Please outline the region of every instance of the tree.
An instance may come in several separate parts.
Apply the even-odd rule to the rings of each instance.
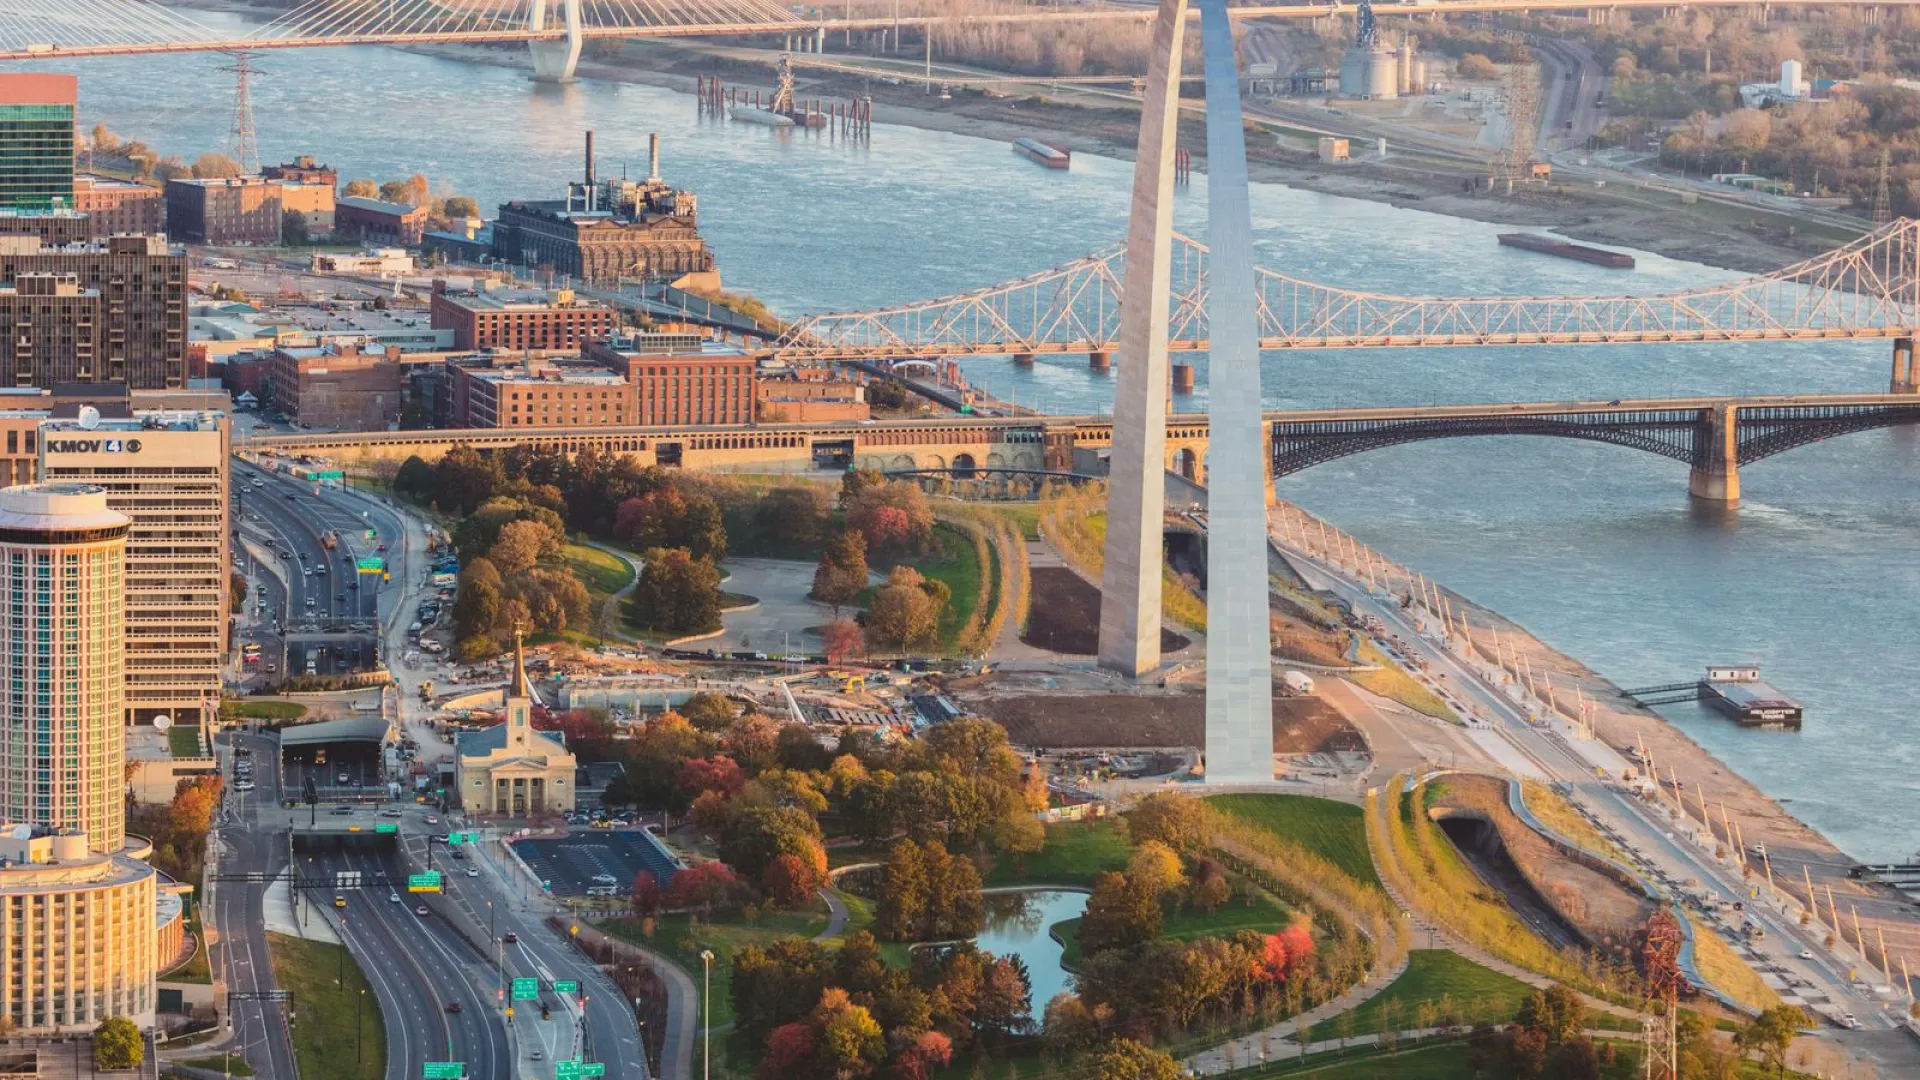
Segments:
[[[844,989],[830,988],[823,992],[812,1019],[819,1035],[816,1062],[822,1073],[838,1080],[850,1080],[870,1074],[884,1057],[885,1045],[882,1030],[867,1008],[852,1003]]]
[[[226,155],[217,153],[204,153],[195,158],[191,166],[192,176],[199,179],[214,179],[239,177],[243,172],[242,166]]]
[[[626,601],[626,618],[632,625],[679,633],[701,633],[719,626],[720,576],[712,561],[694,558],[686,549],[667,549],[653,548],[643,554],[644,565],[635,588]]]
[[[343,190],[344,197],[378,199],[382,193],[378,184],[370,179],[355,179],[346,184]]]
[[[1203,859],[1195,876],[1191,890],[1191,898],[1194,904],[1209,913],[1217,911],[1232,898],[1232,888],[1223,867],[1213,859]]]
[[[1776,1076],[1782,1076],[1788,1049],[1800,1030],[1807,1025],[1807,1019],[1799,1009],[1788,1005],[1779,1005],[1763,1011],[1735,1036],[1735,1044],[1743,1054],[1758,1055],[1763,1063],[1774,1071]]]
[[[867,613],[867,626],[880,641],[903,649],[931,643],[937,630],[940,612],[928,590],[924,588],[925,580],[916,570],[903,566],[894,569],[885,583],[876,592]]]
[[[851,489],[843,487],[842,504],[848,528],[862,532],[872,550],[895,550],[924,545],[930,536],[935,521],[925,494],[917,484],[894,481],[877,484],[862,483]]]
[[[814,865],[793,854],[781,854],[771,862],[762,876],[762,884],[770,899],[778,906],[789,909],[797,908],[807,903],[825,881]]]
[[[946,1067],[952,1061],[952,1041],[946,1034],[936,1031],[922,1031],[913,1037],[913,1041],[899,1052],[894,1061],[890,1075],[893,1080],[929,1080],[935,1070]]]
[[[451,196],[446,199],[443,207],[445,215],[450,219],[461,220],[479,217],[479,211],[476,200],[467,196]]]
[[[851,619],[836,618],[821,628],[820,634],[824,651],[829,664],[840,663],[851,657],[858,657],[866,652],[865,634],[861,627]]]
[[[388,181],[380,184],[378,191],[378,198],[382,201],[399,204],[409,204],[411,193],[411,186],[405,181]]]
[[[432,494],[436,481],[435,469],[417,454],[409,457],[396,472],[393,485],[396,492],[406,497],[417,500]]]
[[[1183,888],[1187,882],[1179,855],[1166,845],[1156,840],[1150,840],[1136,847],[1127,867],[1127,875],[1138,887],[1150,893],[1158,900]]]
[[[650,871],[642,870],[636,873],[632,886],[630,905],[635,915],[645,917],[654,915],[659,909],[665,894],[655,874]]]
[[[819,541],[825,507],[821,495],[815,488],[803,487],[774,488],[758,501],[754,514],[755,528],[764,539],[803,547]]]
[[[1130,1039],[1116,1039],[1095,1055],[1088,1073],[1104,1080],[1180,1080],[1182,1073],[1179,1065],[1167,1054]]]
[[[818,1037],[811,1023],[796,1021],[779,1026],[768,1034],[756,1075],[761,1080],[784,1080],[805,1075],[809,1072],[818,1048]]]
[[[94,1061],[97,1068],[108,1070],[120,1070],[138,1068],[144,1061],[144,1043],[140,1031],[131,1020],[123,1016],[112,1016],[103,1020],[95,1030],[93,1038]]]
[[[1031,1029],[1031,978],[1023,962],[1015,956],[994,958],[986,964],[974,1017],[976,1029],[1004,1036],[1023,1033]]]
[[[1123,949],[1145,942],[1158,934],[1163,914],[1156,895],[1135,884],[1126,874],[1104,871],[1095,877],[1092,892],[1081,921],[1079,939],[1083,954],[1090,955],[1109,949]]]
[[[794,854],[824,874],[826,861],[819,824],[806,813],[790,807],[741,806],[728,822],[718,847],[722,859],[745,877],[757,880],[780,854]]]
[[[715,734],[726,732],[740,714],[740,709],[724,694],[708,691],[702,691],[694,695],[679,706],[678,710],[696,729]]]
[[[1500,76],[1499,70],[1486,55],[1479,53],[1466,53],[1458,62],[1458,72],[1463,78],[1478,81],[1488,81],[1497,80]]]
[[[858,531],[848,530],[835,535],[821,551],[814,578],[812,598],[830,605],[837,615],[841,607],[852,602],[867,586],[869,571],[866,556],[866,537]]]
[[[1209,827],[1209,812],[1200,800],[1169,792],[1157,792],[1144,797],[1126,816],[1128,836],[1137,844],[1149,841],[1157,841],[1179,852],[1198,852],[1206,846]]]
[[[123,140],[104,124],[96,124],[91,133],[91,145],[95,152],[103,154],[112,154],[121,149]]]
[[[676,908],[700,907],[708,911],[731,903],[739,894],[743,884],[739,875],[724,864],[709,862],[676,871],[673,875],[666,896],[667,905]]]
[[[306,216],[299,210],[285,210],[282,217],[281,240],[283,246],[298,247],[307,245],[311,240]]]
[[[717,755],[711,758],[690,760],[683,765],[676,780],[677,785],[691,796],[711,791],[729,798],[739,795],[745,784],[745,777],[737,764],[728,757]]]
[[[1556,983],[1542,991],[1535,991],[1524,1000],[1515,1017],[1514,1023],[1524,1029],[1541,1032],[1546,1038],[1547,1046],[1552,1047],[1577,1038],[1584,1027],[1587,1017],[1587,1009],[1577,992],[1561,984]]]
[[[558,545],[552,532],[548,527],[535,520],[515,520],[503,525],[487,556],[505,578],[512,578],[531,570],[541,559],[558,555]]]

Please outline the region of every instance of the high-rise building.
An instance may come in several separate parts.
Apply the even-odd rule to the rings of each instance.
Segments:
[[[17,276],[11,286],[0,286],[0,325],[7,326],[10,338],[1,361],[0,381],[12,386],[49,388],[58,385],[93,381],[97,379],[102,315],[99,291],[82,288],[74,275],[35,273]]]
[[[0,673],[6,681],[0,697],[0,819],[85,832],[93,851],[116,853],[124,842],[124,664],[126,596],[125,565],[131,520],[108,505],[106,490],[91,485],[44,483],[0,489],[0,597],[5,597],[6,613],[0,620]]]
[[[124,383],[133,390],[177,389],[186,387],[187,263],[184,249],[170,247],[162,236],[116,236],[86,244],[46,245],[33,236],[0,236],[0,285],[11,285],[23,274],[68,274],[77,278],[81,289],[99,293],[101,309],[99,361],[83,381]],[[49,389],[58,384],[54,371],[37,373],[34,384]],[[0,384],[15,384],[12,372]]]
[[[75,114],[77,101],[77,76],[19,72],[0,74],[0,205],[22,208],[72,208],[74,193]]]
[[[228,416],[218,411],[136,411],[130,416],[113,418],[85,412],[79,419],[49,419],[40,426],[40,478],[47,482],[90,485],[103,491],[107,506],[131,519],[125,575],[124,720],[129,723],[149,723],[163,714],[175,723],[201,723],[217,704],[227,625],[229,438]]]
[[[89,1032],[109,1016],[125,1016],[143,1029],[152,1026],[156,1009],[155,975],[160,964],[173,961],[182,946],[182,903],[135,851],[99,852],[90,848],[87,834],[21,822],[0,823],[0,907],[7,915],[0,927],[0,1015],[10,1019],[17,1033]],[[121,787],[117,777],[107,792],[118,800]]]

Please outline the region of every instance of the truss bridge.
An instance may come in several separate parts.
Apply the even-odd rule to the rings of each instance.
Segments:
[[[1720,285],[1643,296],[1539,297],[1412,297],[1337,288],[1264,269],[1256,272],[1258,331],[1262,350],[1824,340],[1911,337],[1920,325],[1920,223],[1902,218],[1829,252],[1771,273]],[[792,360],[844,361],[989,355],[1089,354],[1097,366],[1107,361],[1118,336],[1124,252],[1117,246],[1020,279],[960,294],[877,310],[813,315],[795,322],[776,345],[775,353]],[[1170,350],[1207,350],[1208,248],[1188,238],[1177,237],[1170,291]]]

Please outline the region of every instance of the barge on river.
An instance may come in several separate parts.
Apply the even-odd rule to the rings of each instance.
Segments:
[[[1626,695],[1645,707],[1691,700],[1703,701],[1747,727],[1801,729],[1803,714],[1803,705],[1761,679],[1759,667],[1750,665],[1709,666],[1705,678],[1693,683],[1676,683],[1624,691]]]
[[[1633,269],[1636,265],[1633,257],[1627,254],[1568,242],[1552,237],[1529,233],[1497,234],[1497,241],[1502,245],[1613,268]]]
[[[1070,152],[1029,137],[1021,137],[1013,142],[1013,151],[1050,169],[1059,170],[1069,169],[1070,163]]]

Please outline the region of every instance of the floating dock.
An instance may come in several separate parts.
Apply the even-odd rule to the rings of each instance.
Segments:
[[[1623,691],[1628,696],[1645,707],[1691,700],[1703,701],[1748,727],[1801,729],[1803,705],[1761,679],[1757,665],[1709,666],[1705,678],[1693,683],[1675,683]]]
[[[1028,137],[1022,137],[1013,142],[1013,151],[1050,169],[1061,170],[1069,169],[1070,163],[1070,152]]]
[[[1502,245],[1613,268],[1633,269],[1636,264],[1633,257],[1624,253],[1586,246],[1532,233],[1498,234],[1497,240]]]
[[[797,125],[792,117],[760,108],[735,105],[728,109],[728,116],[732,120],[772,127],[789,128]]]

